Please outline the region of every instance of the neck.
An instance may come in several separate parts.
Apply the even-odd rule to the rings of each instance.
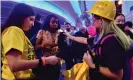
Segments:
[[[20,28],[24,31],[28,31],[23,27]]]

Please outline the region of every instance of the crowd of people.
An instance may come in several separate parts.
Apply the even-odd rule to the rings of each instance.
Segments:
[[[79,27],[79,31],[72,31],[71,28],[72,27],[70,23],[65,23],[65,30],[61,30],[60,22],[58,18],[55,14],[51,14],[46,17],[42,24],[40,23],[41,15],[35,13],[33,9],[28,4],[20,3],[16,4],[6,21],[2,28],[1,40],[2,50],[2,80],[59,80],[60,72],[62,64],[60,62],[65,61],[66,66],[66,70],[70,70],[75,64],[82,63],[85,61],[89,68],[88,74],[89,80],[133,80],[133,30],[132,26],[133,26],[132,22],[125,20],[124,14],[116,12],[116,8],[114,3],[110,1],[97,1],[92,8],[88,13],[92,14],[92,23],[90,26],[94,28],[95,32],[93,35],[90,34],[92,30],[83,25]]]

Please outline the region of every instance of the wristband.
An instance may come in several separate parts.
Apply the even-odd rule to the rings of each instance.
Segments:
[[[99,65],[97,64],[95,64],[96,71],[100,72],[99,71]]]
[[[46,66],[46,59],[43,57],[41,57],[43,67],[45,64]]]
[[[39,57],[39,61],[38,65],[39,67],[43,65],[42,59],[40,58]]]
[[[90,70],[92,70],[94,72],[99,72],[99,65],[95,64],[95,68],[91,68]]]

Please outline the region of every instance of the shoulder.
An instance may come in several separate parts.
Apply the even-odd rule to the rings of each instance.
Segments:
[[[117,36],[113,33],[109,33],[105,35],[101,38],[100,43],[109,42],[113,42],[111,41],[117,40]]]
[[[8,28],[11,30],[15,30],[18,31],[23,32],[22,29],[16,26],[12,26]]]
[[[115,51],[121,50],[121,51],[125,50],[121,44],[122,44],[120,40],[116,34],[108,34],[106,35],[101,39],[100,43],[102,46],[103,47],[107,49],[108,50],[109,49],[113,51]],[[117,49],[118,50],[116,50],[116,49]]]
[[[114,34],[110,33],[112,34],[107,34],[101,38],[100,42],[98,43],[100,43],[102,47],[112,49],[110,48],[115,49],[113,48],[119,49],[117,48],[122,49],[123,49],[122,44],[121,46],[121,41],[120,40],[116,34]]]
[[[22,29],[16,26],[12,26],[8,28],[3,31],[2,34],[6,33],[11,34],[9,33],[14,34],[20,34],[24,35],[24,33]]]

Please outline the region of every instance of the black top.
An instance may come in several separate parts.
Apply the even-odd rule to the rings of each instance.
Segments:
[[[73,56],[76,61],[77,59],[79,60],[75,62],[79,62],[82,61],[83,56],[86,51],[87,51],[87,45],[86,44],[82,44],[74,41],[72,41],[71,50]],[[79,37],[83,37],[88,38],[88,34],[87,33],[83,33],[80,31],[79,31],[75,33],[74,36]]]
[[[125,50],[120,43],[121,42],[117,39],[119,38],[115,36],[111,36],[104,40],[103,44],[101,46],[97,47],[93,47],[97,49],[94,50],[97,51],[99,47],[101,47],[101,55],[97,53],[97,56],[99,56],[99,60],[98,61],[100,62],[98,62],[100,66],[105,67],[107,67],[111,70],[109,71],[117,72],[117,71],[122,69],[124,68],[125,58]],[[100,73],[98,73],[98,74],[93,77],[92,76],[93,80],[113,80],[109,78],[108,78]],[[113,33],[111,33],[106,35],[98,42],[98,44],[102,42],[101,41],[104,37],[109,35]],[[89,43],[89,38],[88,40],[88,45]]]
[[[133,33],[129,30],[125,31],[125,33],[129,36],[130,36],[131,39],[133,39]]]

